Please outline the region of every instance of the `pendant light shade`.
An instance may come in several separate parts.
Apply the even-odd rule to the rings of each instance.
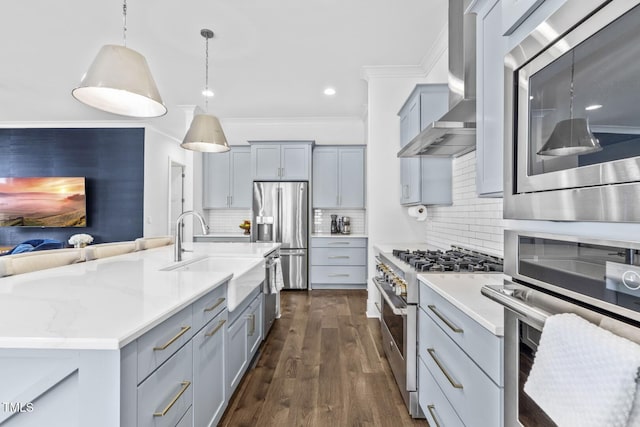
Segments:
[[[590,131],[587,119],[583,118],[574,118],[560,121],[555,126],[550,137],[537,154],[541,155],[556,156],[565,156],[586,154],[601,151],[602,149],[597,138]]]
[[[127,116],[145,118],[162,116],[168,111],[162,100],[145,58],[139,53],[125,46],[113,45],[105,45],[100,50],[78,87],[72,90],[72,95],[78,100],[92,107],[112,113]]]
[[[230,149],[218,118],[212,115],[206,114],[199,114],[194,116],[189,129],[180,147],[194,151],[219,153],[229,151]]]
[[[201,29],[200,34],[205,40],[205,89],[203,93],[205,96],[205,114],[198,114],[194,116],[189,129],[180,146],[189,150],[203,152],[220,153],[225,152],[230,150],[227,140],[219,120],[216,116],[208,114],[208,107],[207,94],[210,92],[208,83],[209,65],[208,43],[210,39],[214,37],[213,31],[209,29]]]

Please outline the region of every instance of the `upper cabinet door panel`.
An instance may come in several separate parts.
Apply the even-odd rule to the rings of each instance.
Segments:
[[[317,208],[338,208],[338,149],[333,147],[317,147],[313,153],[313,206]]]
[[[339,157],[339,173],[340,191],[339,200],[341,208],[364,208],[365,204],[364,196],[365,192],[365,171],[364,167],[365,163],[364,152],[364,148],[340,148],[338,153]]]
[[[251,154],[249,146],[231,150],[231,179],[230,186],[231,190],[230,199],[230,207],[238,209],[243,208],[251,209],[252,201],[252,178],[249,172],[251,167]]]
[[[204,153],[204,187],[204,208],[228,208],[229,185],[230,161],[230,152],[223,153]]]
[[[280,145],[272,144],[256,144],[251,146],[251,153],[252,171],[253,179],[258,180],[280,180]]]
[[[280,164],[281,168],[281,179],[286,180],[309,180],[310,146],[307,144],[283,144],[281,147],[281,160]]]

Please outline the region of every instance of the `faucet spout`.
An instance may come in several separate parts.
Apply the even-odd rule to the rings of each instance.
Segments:
[[[182,240],[183,238],[182,227],[185,217],[191,215],[195,217],[199,220],[202,230],[204,234],[208,234],[208,230],[209,228],[204,219],[197,211],[190,210],[181,213],[178,217],[176,221],[174,245],[174,261],[178,262],[182,260],[182,254],[184,251],[182,247]]]

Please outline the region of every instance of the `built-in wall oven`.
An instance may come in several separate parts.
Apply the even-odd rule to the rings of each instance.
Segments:
[[[509,231],[505,232],[505,273],[513,277],[511,281],[505,280],[504,286],[485,286],[482,290],[483,294],[505,306],[504,347],[505,380],[504,397],[504,426],[509,427],[517,426],[536,427],[556,426],[543,410],[523,390],[535,358],[536,351],[545,321],[551,315],[563,313],[574,313],[603,328],[640,343],[640,243],[586,238],[533,232]]]
[[[540,25],[505,57],[505,172],[504,210],[506,218],[581,221],[640,222],[640,161],[640,86],[638,78],[640,74],[640,32],[636,30],[640,21],[640,2],[627,0],[567,0],[559,9]]]

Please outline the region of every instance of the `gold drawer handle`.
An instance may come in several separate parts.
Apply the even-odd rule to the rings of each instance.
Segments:
[[[427,407],[429,412],[431,415],[436,425],[436,427],[441,427],[437,420],[436,414],[435,411],[435,405],[428,405]]]
[[[225,320],[221,320],[217,326],[210,332],[205,334],[206,337],[210,337],[214,335],[226,322],[226,318]]]
[[[225,298],[219,298],[216,303],[212,306],[204,309],[204,312],[209,312],[213,310],[220,305],[225,301]]]
[[[442,364],[438,359],[435,354],[435,350],[432,348],[428,348],[427,350],[430,355],[439,368],[453,387],[457,389],[463,389],[463,385],[455,381],[452,376],[448,373]]]
[[[435,305],[428,305],[428,307],[432,312],[436,314],[436,316],[446,324],[453,332],[458,333],[463,333],[464,331],[453,323],[448,319],[441,313],[438,311]]]
[[[182,382],[181,383],[182,387],[180,391],[178,393],[169,403],[164,409],[162,412],[156,412],[152,415],[155,417],[161,417],[165,416],[168,412],[184,393],[188,388],[191,384],[191,382],[189,381],[184,381]]]
[[[184,328],[183,326],[178,334],[177,334],[161,347],[154,347],[153,349],[154,351],[161,350],[159,351],[164,350],[167,348],[177,340],[189,330],[191,329],[191,326],[184,326]]]

